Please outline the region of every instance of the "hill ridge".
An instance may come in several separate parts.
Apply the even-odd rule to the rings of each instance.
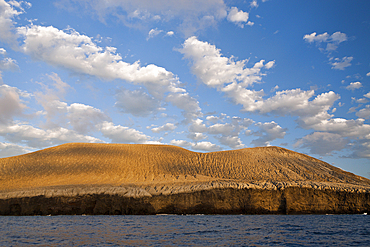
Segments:
[[[48,186],[83,185],[93,184],[98,185],[108,184],[115,185],[167,183],[184,183],[220,180],[232,180],[246,183],[257,182],[299,182],[342,183],[370,185],[370,180],[342,170],[318,159],[283,148],[277,147],[262,147],[204,153],[190,151],[180,147],[168,145],[136,144],[101,144],[79,143],[69,143],[23,155],[0,159],[0,189],[16,189],[42,187]]]

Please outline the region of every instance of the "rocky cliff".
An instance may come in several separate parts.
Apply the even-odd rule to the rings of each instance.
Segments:
[[[186,214],[191,213],[216,214],[237,213],[252,214],[259,213],[287,214],[308,213],[359,213],[370,212],[370,180],[347,172],[311,157],[278,147],[253,148],[209,153],[196,153],[178,147],[163,145],[95,144],[74,143],[59,146],[20,156],[0,159],[0,215],[94,214],[150,214],[167,213]]]

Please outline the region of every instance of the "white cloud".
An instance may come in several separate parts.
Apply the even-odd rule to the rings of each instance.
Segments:
[[[365,98],[361,98],[357,99],[353,97],[352,96],[352,100],[353,100],[357,103],[361,104],[365,104],[365,103],[369,102],[369,100]]]
[[[166,34],[166,36],[173,36],[174,34],[174,32],[172,31],[168,31]]]
[[[119,125],[115,125],[111,122],[104,121],[99,127],[100,130],[103,135],[107,138],[111,139],[112,142],[117,143],[145,143],[150,141],[150,137],[139,131],[128,127],[126,127]]]
[[[366,105],[366,108],[364,108],[357,112],[356,115],[357,116],[361,118],[368,119],[370,119],[370,105]]]
[[[335,60],[336,62],[331,63],[332,67],[332,69],[344,70],[345,68],[350,66],[352,65],[351,62],[353,59],[353,57],[344,57],[340,60],[339,58],[335,58]]]
[[[361,82],[351,82],[350,85],[349,85],[345,88],[348,90],[352,90],[353,92],[353,90],[361,88],[362,86]]]
[[[366,76],[370,76],[370,72],[369,71],[366,75]]]
[[[203,122],[203,120],[199,119],[194,119],[196,120],[192,120],[191,124],[189,126],[189,131],[195,133],[203,133],[207,131],[207,127],[206,126]]]
[[[4,85],[0,85],[0,125],[7,124],[11,123],[13,121],[13,117],[17,116],[21,116],[23,115],[23,111],[27,108],[25,104],[23,104],[20,98],[22,94],[17,88],[8,86],[9,85],[2,84]]]
[[[206,120],[211,122],[215,124],[216,123],[220,120],[220,118],[216,116],[208,116],[207,115]]]
[[[136,90],[132,91],[121,89],[123,90],[118,90],[115,96],[117,101],[116,100],[115,106],[121,111],[125,113],[129,113],[135,116],[147,116],[154,113],[159,110],[160,105],[160,101],[155,98],[149,95],[142,90]]]
[[[172,140],[171,139],[170,144],[173,145],[183,147],[189,147],[193,144],[189,142],[184,140],[174,140],[176,139]]]
[[[343,42],[348,40],[348,38],[346,34],[338,31],[330,35],[326,32],[322,34],[318,35],[317,36],[315,31],[311,34],[307,34],[302,38],[307,42],[311,43],[315,42],[318,44],[323,43],[321,42],[327,43],[326,51],[333,51],[337,49],[339,44]]]
[[[0,0],[0,41],[2,41],[14,46],[18,43],[16,41],[17,37],[14,31],[14,27],[13,18],[17,17],[18,15],[22,14],[22,11],[18,11],[15,9],[8,3],[3,0]]]
[[[363,96],[369,98],[370,98],[370,92],[368,92],[368,93]]]
[[[141,68],[139,61],[131,64],[122,61],[122,57],[115,53],[116,48],[110,47],[102,48],[93,43],[92,39],[71,29],[69,34],[50,26],[46,27],[31,25],[32,26],[19,28],[19,32],[25,39],[22,48],[23,52],[29,55],[35,59],[44,61],[52,65],[66,68],[78,73],[82,73],[99,77],[106,80],[121,79],[134,84],[145,86],[149,94],[142,91],[132,91],[124,90],[118,91],[116,96],[117,100],[116,106],[124,112],[130,113],[139,116],[143,116],[153,113],[160,105],[160,100],[167,94],[166,100],[181,109],[185,111],[184,115],[186,119],[190,119],[197,115],[200,108],[197,101],[188,94],[185,89],[179,87],[180,83],[174,74],[161,67],[151,64]]]
[[[221,114],[221,117],[211,116],[206,117],[208,123],[215,123],[209,126],[208,126],[200,119],[193,120],[189,127],[189,133],[187,137],[195,141],[199,141],[208,137],[203,133],[208,133],[209,135],[213,135],[221,144],[227,146],[231,148],[243,148],[244,145],[239,137],[241,131],[246,130],[253,122],[253,120],[245,118],[235,117],[230,118],[229,116],[225,116],[225,114]],[[216,123],[219,121],[226,121],[231,121],[228,123]]]
[[[254,1],[250,2],[250,5],[253,9],[253,7],[257,8],[258,6],[258,4],[256,0],[252,0]]]
[[[269,146],[271,141],[272,142],[276,139],[283,139],[286,133],[287,129],[283,129],[283,128],[273,121],[271,122],[261,123],[257,123],[256,126],[258,126],[260,130],[261,131],[254,132],[253,135],[258,136],[259,136],[259,138],[252,141],[252,143],[256,146]]]
[[[15,71],[19,70],[19,68],[15,60],[11,58],[5,57],[1,60],[0,61],[0,71],[4,71],[7,70],[11,71]],[[5,54],[4,52],[3,56]],[[5,51],[4,48],[3,50]]]
[[[217,137],[218,136],[214,137],[223,145],[227,146],[233,149],[237,149],[244,148],[245,146],[242,142],[240,138],[237,136],[221,136]]]
[[[196,142],[207,138],[207,136],[202,133],[194,132],[192,132],[190,133],[186,136],[194,141],[196,141]]]
[[[368,139],[364,139],[356,141],[357,142],[352,143],[352,147],[353,153],[348,156],[348,157],[353,158],[365,158],[369,159],[370,157],[370,142],[369,137]]]
[[[325,32],[326,33],[321,34],[316,36],[316,34],[318,33],[314,32],[313,33],[308,35],[307,33],[306,35],[302,38],[306,41],[310,43],[315,42],[326,42],[330,36],[329,34]]]
[[[0,135],[4,137],[7,140],[13,143],[22,143],[34,148],[43,148],[49,146],[70,142],[103,142],[97,138],[90,136],[86,136],[79,134],[75,131],[60,127],[45,130],[33,127],[33,126],[25,124],[12,124],[7,126],[0,126]]]
[[[311,125],[311,128],[317,131],[333,133],[341,135],[343,137],[359,138],[361,139],[366,138],[370,139],[370,125],[364,123],[365,120],[360,118],[355,120],[353,119],[348,120],[341,118],[334,118],[332,119],[328,119],[322,120]]]
[[[192,144],[192,149],[196,150],[205,151],[214,151],[221,150],[221,147],[217,145],[210,142],[202,141],[204,142],[198,142],[194,144]]]
[[[275,64],[275,61],[268,61],[270,62],[266,63],[265,68],[268,69],[272,68]]]
[[[242,10],[238,10],[238,8],[236,7],[231,7],[231,8],[227,16],[227,20],[234,23],[243,28],[245,24],[249,25],[253,25],[253,23],[249,21],[248,23],[249,15],[249,13],[247,12],[243,12]]]
[[[151,29],[148,34],[147,40],[148,40],[158,35],[162,32],[164,31],[162,30],[158,30],[156,27],[155,29]]]
[[[213,134],[216,135],[221,134],[227,136],[232,134],[235,128],[236,127],[229,123],[221,124],[218,123],[211,126],[209,126],[208,131],[209,134]]]
[[[0,158],[3,158],[18,155],[28,153],[34,150],[31,149],[33,148],[26,147],[19,145],[10,143],[0,142]]]
[[[330,155],[334,151],[339,151],[347,147],[347,145],[349,142],[348,140],[344,138],[340,135],[326,132],[315,132],[302,138],[297,141],[294,145],[296,147],[304,148],[308,148],[312,154],[325,155]]]
[[[42,126],[43,128],[52,129],[62,126],[67,127],[69,124],[77,133],[84,134],[95,131],[96,129],[96,125],[102,122],[111,119],[100,110],[91,106],[79,103],[74,103],[70,105],[59,100],[66,94],[67,90],[71,88],[67,83],[63,82],[59,76],[55,73],[48,75],[49,80],[47,85],[41,84],[45,92],[39,92],[35,93],[36,99],[44,108],[44,116],[46,119],[46,123]]]
[[[173,145],[187,148],[191,147],[193,150],[206,151],[216,151],[221,150],[221,147],[214,144],[210,142],[204,142],[206,141],[193,143],[183,140],[177,140],[173,139],[175,140],[171,140],[170,144]]]
[[[200,81],[210,87],[214,87],[223,92],[235,103],[243,106],[243,111],[252,112],[256,112],[262,114],[275,114],[283,116],[288,115],[299,116],[299,121],[303,126],[308,127],[314,123],[332,117],[328,113],[334,102],[340,98],[338,95],[331,91],[314,97],[315,93],[314,90],[304,91],[300,89],[287,90],[275,92],[275,95],[264,100],[264,90],[256,91],[246,88],[256,83],[260,83],[263,75],[260,69],[267,69],[271,68],[273,61],[264,65],[264,60],[258,62],[251,68],[245,68],[246,60],[234,61],[233,57],[229,58],[222,56],[221,51],[209,43],[200,41],[195,37],[191,37],[184,42],[183,47],[180,51],[184,56],[192,61],[192,71]]]
[[[184,110],[189,116],[187,117],[192,118],[197,116],[201,110],[199,106],[199,102],[195,99],[188,94],[190,93],[185,92],[183,93],[171,93],[166,97],[166,101],[169,102],[173,105],[180,109]]]
[[[262,60],[257,63],[251,68],[245,68],[247,60],[235,61],[233,57],[229,58],[222,56],[220,50],[207,42],[200,41],[194,36],[187,39],[183,44],[183,48],[179,50],[184,56],[186,58],[192,61],[192,71],[198,78],[201,81],[208,86],[217,88],[222,86],[227,83],[239,81],[245,86],[251,85],[261,80],[261,69],[267,67],[263,64],[265,60]],[[267,66],[271,69],[272,63],[269,62]]]
[[[29,55],[34,59],[44,61],[52,65],[66,68],[78,73],[82,73],[99,77],[106,80],[121,79],[134,84],[144,85],[152,96],[159,98],[166,92],[184,92],[184,89],[178,88],[178,79],[174,74],[161,67],[151,64],[141,68],[139,61],[131,64],[122,61],[122,57],[115,53],[116,48],[110,47],[102,48],[93,43],[92,39],[73,30],[67,33],[50,26],[47,27],[32,25],[28,27],[22,27],[18,29],[20,34],[25,38],[22,47],[23,52]]]
[[[73,103],[67,108],[68,112],[67,116],[66,116],[69,121],[69,124],[72,126],[75,131],[82,134],[86,134],[93,131],[97,130],[96,126],[106,120],[110,119],[100,110],[91,106],[78,103]]]
[[[152,132],[157,133],[169,131],[172,131],[176,129],[177,128],[174,124],[170,123],[166,123],[165,125],[158,127],[152,128],[152,130],[151,128]]]

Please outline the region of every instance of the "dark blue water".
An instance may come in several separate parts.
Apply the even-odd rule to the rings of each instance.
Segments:
[[[286,215],[235,215],[231,216],[221,215],[191,215],[187,216],[171,215],[158,215],[154,216],[49,216],[13,217],[0,217],[0,246],[28,246],[32,245],[43,246],[370,246],[370,216],[360,215],[300,215],[296,216]]]

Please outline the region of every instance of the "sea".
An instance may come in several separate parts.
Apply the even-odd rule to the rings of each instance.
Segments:
[[[0,216],[0,246],[321,246],[370,246],[370,215],[161,215],[139,216],[128,215],[130,216]]]

